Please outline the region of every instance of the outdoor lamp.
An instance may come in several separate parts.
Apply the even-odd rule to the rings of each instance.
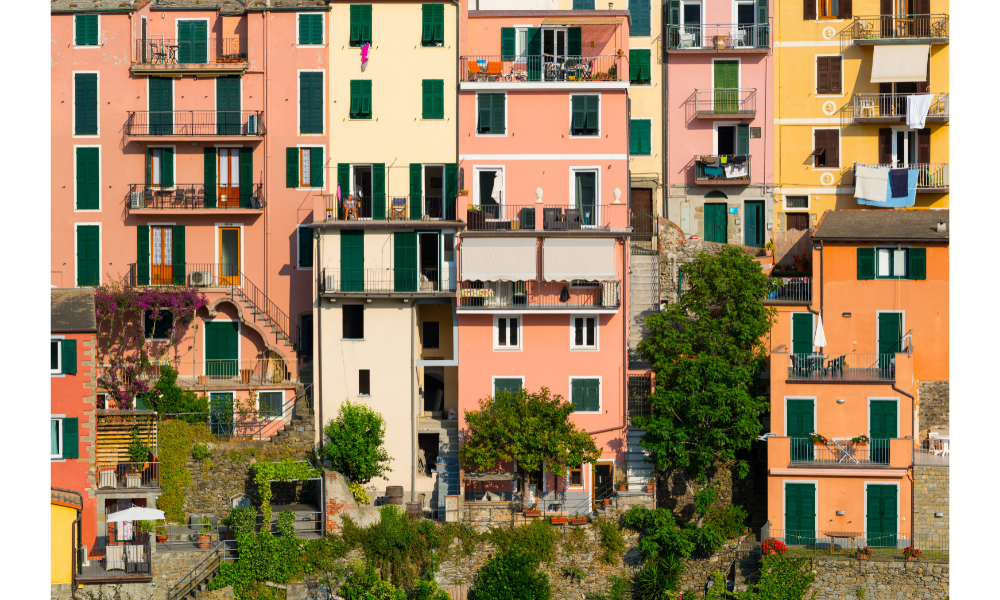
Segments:
[[[542,203],[542,201],[543,191],[541,187],[537,187],[535,191],[536,201],[536,203]]]
[[[836,513],[837,516],[843,516],[845,515],[845,511],[841,510],[837,510]]]
[[[843,404],[847,401],[846,400],[842,398],[840,398],[835,401],[839,404]]]
[[[618,187],[613,190],[614,204],[619,204],[620,202],[621,191]]]

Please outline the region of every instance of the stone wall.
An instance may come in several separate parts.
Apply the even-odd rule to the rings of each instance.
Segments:
[[[936,600],[949,598],[949,563],[885,561],[859,561],[846,559],[818,558],[813,561],[813,568],[816,574],[816,580],[812,587],[815,593],[815,600],[894,599],[925,599]],[[859,589],[865,592],[859,596]]]
[[[914,521],[913,525],[915,534],[935,534],[948,536],[950,519],[949,504],[949,489],[950,467],[936,467],[914,466],[914,496],[913,501]],[[943,513],[943,517],[936,518],[934,513]]]
[[[933,430],[948,429],[950,421],[949,412],[949,381],[920,381],[918,385],[918,391],[917,395],[919,416],[919,439],[923,440],[927,438],[928,431]]]

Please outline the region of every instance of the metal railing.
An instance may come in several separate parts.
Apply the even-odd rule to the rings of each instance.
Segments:
[[[131,210],[153,209],[263,209],[266,205],[263,195],[263,185],[259,183],[252,184],[249,191],[245,193],[241,185],[233,186],[241,188],[235,198],[209,188],[207,195],[204,184],[177,184],[168,187],[146,184],[130,184],[129,205]]]
[[[136,40],[133,63],[151,65],[176,65],[218,63],[248,63],[248,41],[246,37],[221,38],[210,37],[205,39],[175,39],[163,38]]]
[[[254,385],[290,382],[289,369],[283,358],[279,357],[259,357],[250,359],[206,359],[202,362],[204,374],[199,376],[215,384],[222,382],[228,382]]]
[[[831,439],[825,444],[816,444],[809,438],[794,438],[790,439],[790,464],[795,465],[854,467],[872,467],[883,466],[888,467],[890,463],[890,439],[875,438],[866,443],[856,443],[847,438],[839,438]]]
[[[882,168],[899,168],[914,169],[918,170],[917,191],[926,190],[944,189],[950,187],[949,167],[949,163],[917,163],[905,164],[901,162],[897,163],[887,163],[868,165],[867,166]]]
[[[821,381],[834,381],[838,380],[851,381],[895,381],[895,353],[880,354],[870,353],[825,354],[811,353],[808,354],[791,354],[789,358],[788,378]]]
[[[486,310],[498,308],[526,309],[537,308],[618,308],[621,303],[620,280],[597,282],[576,281],[572,282],[533,281],[462,281],[459,287],[459,309],[475,309],[480,308]]]
[[[647,418],[651,416],[651,407],[650,398],[652,387],[652,377],[649,375],[629,375],[627,381],[627,418],[628,426],[633,427],[638,425],[633,421],[637,418]]]
[[[578,56],[544,54],[540,55],[525,55],[516,56],[488,55],[470,55],[461,57],[462,82],[570,82],[615,81],[627,79],[628,64],[623,56],[616,55]]]
[[[905,119],[907,112],[907,98],[912,94],[888,93],[859,93],[853,95],[853,119],[878,119],[882,118]],[[928,118],[950,118],[950,94],[940,92],[935,94],[927,115]]]
[[[351,293],[368,294],[413,293],[430,293],[451,292],[455,289],[454,284],[446,278],[442,280],[438,267],[425,267],[416,269],[387,268],[383,269],[351,269],[323,268],[322,293]]]
[[[771,539],[783,541],[788,548],[787,555],[792,556],[825,555],[857,556],[859,552],[867,547],[872,559],[906,560],[903,551],[909,547],[921,550],[921,560],[949,560],[949,540],[947,535],[933,534],[854,532],[843,532],[831,530],[784,530],[771,528],[765,537],[762,529],[761,542]]]
[[[695,178],[697,182],[709,182],[717,184],[732,183],[748,184],[751,180],[752,167],[750,155],[697,155],[695,159]]]
[[[478,211],[471,208],[466,212],[467,228],[474,231],[491,231],[532,230],[537,228],[540,207],[541,225],[543,230],[564,230],[605,229],[610,227],[610,211],[600,205],[583,206],[546,204],[541,207],[535,204],[523,205],[497,204],[478,205]]]
[[[280,407],[261,409],[238,405],[244,399],[234,399],[233,403],[214,401],[210,412],[192,413],[166,413],[159,415],[160,420],[182,420],[195,423],[203,422],[216,439],[246,439],[259,440],[269,438],[287,427],[295,417],[296,404],[301,400],[306,402],[308,391],[303,391],[294,397],[285,401]]]
[[[409,220],[411,215],[411,200],[413,196],[385,195],[362,197],[357,196],[353,197],[354,207],[349,207],[346,195],[342,191],[342,199],[338,202],[335,195],[324,195],[324,205],[327,221],[339,220],[376,221]],[[422,195],[420,199],[420,216],[416,220],[425,216],[435,220],[456,220],[456,195],[441,196]]]
[[[213,573],[217,571],[223,562],[231,562],[235,560],[235,553],[225,541],[218,543],[208,551],[208,555],[189,572],[170,588],[167,594],[167,600],[180,600],[192,592]]]
[[[879,40],[893,40],[923,38],[932,38],[947,39],[949,35],[949,16],[945,14],[925,14],[921,15],[893,15],[855,16],[851,32],[854,41]]]
[[[920,466],[941,466],[945,467],[950,466],[950,441],[932,439],[923,441],[928,447],[915,448],[913,456],[914,464]]]
[[[769,24],[685,24],[683,25],[667,25],[667,49],[672,50],[735,50],[768,49],[770,45],[770,36]]]
[[[114,464],[97,464],[97,486],[99,490],[134,489],[152,489],[159,488],[159,463],[155,461],[146,461],[142,462],[118,462]]]
[[[783,288],[773,291],[765,298],[765,302],[769,301],[776,302],[810,303],[812,299],[812,277],[782,277],[781,280],[784,284]]]
[[[715,88],[711,89],[695,89],[695,109],[696,115],[756,115],[756,88],[739,89],[735,88]]]
[[[129,111],[123,128],[125,136],[164,136],[209,137],[221,136],[258,137],[265,135],[265,128],[263,122],[263,111],[245,110],[188,110],[186,111]]]

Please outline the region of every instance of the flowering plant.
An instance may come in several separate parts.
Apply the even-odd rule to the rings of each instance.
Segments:
[[[857,548],[856,555],[859,557],[869,556],[872,554],[871,549],[867,546]]]
[[[809,264],[810,260],[807,254],[803,254],[798,255],[794,255],[794,262],[797,264]]]
[[[909,547],[905,548],[903,553],[905,557],[910,558],[916,558],[918,559],[922,557],[922,551],[912,546],[907,546]]]
[[[808,437],[813,443],[818,444],[826,444],[830,441],[823,436],[817,433],[813,433]]]
[[[783,541],[772,538],[770,538],[761,543],[761,550],[763,555],[779,554],[783,554],[787,552],[787,547]]]
[[[851,442],[857,444],[866,444],[870,443],[870,439],[867,435],[863,434],[856,437],[851,438]]]

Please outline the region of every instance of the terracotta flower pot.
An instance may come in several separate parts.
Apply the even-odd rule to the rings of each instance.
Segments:
[[[251,380],[251,369],[244,369],[240,371],[242,384],[249,384]]]
[[[207,375],[199,375],[198,377],[198,381],[199,385],[206,385],[208,379]]]
[[[618,490],[621,491],[627,491],[627,484],[619,484],[618,486]]]
[[[524,512],[524,516],[527,517],[540,517],[541,515],[541,511],[537,510],[525,510]]]
[[[651,484],[650,484],[646,486],[646,489],[647,493],[654,493],[655,489],[655,486]]]
[[[197,544],[198,548],[203,549],[208,549],[210,545],[211,536],[207,534],[199,534],[197,537]]]
[[[908,556],[907,559],[907,561],[912,562],[914,562],[918,560],[918,557],[912,556]]]
[[[569,520],[565,517],[553,517],[550,522],[554,525],[565,525],[568,521]]]
[[[165,543],[167,539],[167,535],[158,535],[160,534],[156,535],[156,542],[159,544],[163,544]]]
[[[586,524],[587,522],[587,518],[585,517],[572,517],[571,519],[570,517],[570,522],[574,525],[579,525]]]
[[[803,272],[807,271],[807,265],[804,263],[796,263],[795,266],[795,270],[798,272]]]

